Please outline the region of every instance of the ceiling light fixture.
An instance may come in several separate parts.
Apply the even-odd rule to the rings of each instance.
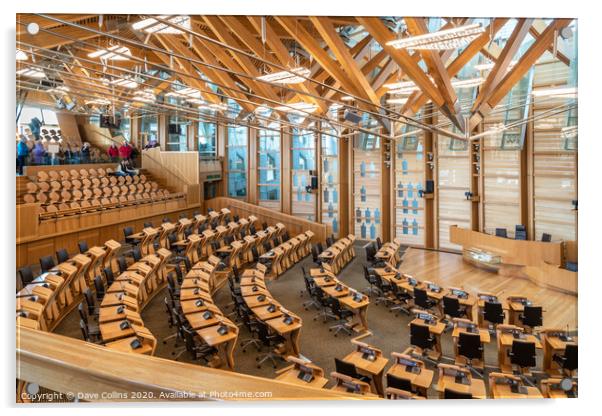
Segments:
[[[95,99],[86,101],[85,104],[88,105],[109,105],[112,103],[108,100],[103,98],[97,98]]]
[[[489,63],[485,63],[474,65],[474,67],[473,68],[478,71],[485,71],[493,69],[495,67],[495,63],[491,62],[487,62]],[[512,69],[517,62],[518,61],[511,61],[507,68],[508,70]]]
[[[312,113],[316,111],[318,107],[316,104],[303,102],[295,102],[297,103],[292,103],[285,106],[281,106],[275,107],[275,110],[295,114],[302,115],[306,115],[306,113]]]
[[[565,97],[577,97],[577,87],[560,87],[558,88],[551,88],[535,90],[532,91],[532,95],[535,97],[560,96]]]
[[[485,31],[485,28],[479,24],[471,24],[416,36],[412,36],[387,42],[386,44],[397,49],[409,49],[443,50],[454,49],[465,46]]]
[[[347,95],[341,97],[341,101],[345,101],[347,102],[354,101],[355,99],[354,97]]]
[[[300,83],[305,81],[304,77],[308,77],[311,73],[310,69],[302,67],[292,68],[290,71],[282,71],[261,76],[257,77],[258,80],[262,80],[268,82],[280,84],[295,84]]]
[[[28,60],[28,55],[23,51],[19,49],[16,49],[16,60],[19,61],[23,61]]]
[[[386,102],[388,104],[405,104],[408,100],[407,96],[403,98],[395,98],[387,99]]]
[[[131,52],[129,48],[125,46],[114,45],[106,49],[100,49],[94,52],[88,54],[88,57],[93,58],[99,58],[102,60],[128,60],[132,56]]]
[[[51,94],[62,95],[68,95],[68,92],[71,90],[66,86],[62,86],[62,85],[54,88],[48,89],[47,92]]]
[[[151,89],[147,89],[143,90],[139,90],[134,92],[134,96],[132,100],[145,103],[153,103],[156,101],[156,97],[153,90]]]
[[[189,87],[185,87],[180,89],[171,91],[165,94],[167,96],[181,98],[187,98],[185,99],[193,98],[200,99],[201,95],[201,92],[197,89]]]
[[[139,84],[135,81],[130,79],[122,78],[116,78],[109,82],[116,86],[118,86],[133,89],[133,88],[137,88]]]
[[[17,75],[25,77],[41,79],[42,78],[46,78],[46,74],[42,71],[36,69],[30,68],[25,68],[16,72]]]
[[[141,30],[148,33],[165,34],[181,34],[185,32],[175,27],[162,23],[158,22],[158,20],[154,18],[148,18],[132,24],[132,28],[136,30]],[[172,24],[187,30],[191,29],[190,17],[181,15],[169,18],[165,15],[158,16],[159,19],[165,20]]]

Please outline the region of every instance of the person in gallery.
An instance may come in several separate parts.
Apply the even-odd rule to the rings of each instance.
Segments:
[[[128,142],[126,140],[119,148],[119,157],[122,159],[130,159],[131,155],[132,149]]]
[[[23,167],[25,164],[26,159],[29,154],[29,149],[27,145],[27,138],[22,135],[17,145],[17,167],[19,175],[23,175]]]
[[[110,158],[112,162],[117,162],[119,155],[119,150],[116,144],[114,143],[113,142],[109,148],[108,147],[107,153]]]
[[[139,171],[138,170],[133,168],[129,159],[122,159],[117,166],[113,174],[115,176],[131,176],[138,175]]]

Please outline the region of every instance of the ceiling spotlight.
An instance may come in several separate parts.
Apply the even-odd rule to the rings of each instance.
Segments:
[[[306,113],[312,113],[316,111],[318,107],[316,104],[303,102],[295,102],[297,103],[292,103],[285,106],[281,106],[275,107],[275,110],[295,114],[302,115],[306,115]]]
[[[29,23],[26,28],[27,28],[27,32],[31,35],[37,35],[39,32],[40,27],[39,26],[37,23],[31,22],[33,23]]]

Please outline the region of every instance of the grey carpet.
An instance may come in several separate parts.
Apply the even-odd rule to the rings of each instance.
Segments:
[[[274,281],[268,283],[268,288],[272,295],[284,306],[301,317],[303,321],[300,338],[300,348],[301,354],[323,368],[327,377],[334,369],[334,357],[342,358],[355,349],[350,340],[352,336],[341,333],[336,338],[328,329],[332,322],[313,321],[316,309],[305,310],[301,304],[309,299],[307,295],[300,297],[300,292],[304,287],[301,265],[308,269],[314,266],[310,255]],[[362,340],[382,350],[385,357],[390,358],[390,352],[403,352],[409,345],[409,324],[411,317],[401,314],[397,317],[384,306],[371,303],[368,308],[368,323],[372,335]],[[169,294],[166,289],[161,293],[157,294],[144,310],[142,316],[145,324],[158,340],[156,356],[171,359],[174,350],[173,339],[164,345],[161,340],[173,332],[168,326],[163,298]],[[257,368],[255,358],[258,354],[255,348],[251,347],[244,353],[238,344],[234,352],[235,364],[235,371],[247,374],[269,378],[275,378],[275,371],[271,364],[265,362],[261,369]],[[356,258],[344,268],[338,277],[346,284],[361,291],[368,285],[363,276],[362,264],[365,263],[365,252],[360,241],[356,245]],[[81,339],[77,309],[56,328],[57,333]],[[214,300],[225,314],[233,310],[227,306],[231,301],[229,289],[227,284],[214,295]],[[497,366],[497,352],[495,336],[485,347],[485,361],[488,366]],[[443,357],[453,357],[453,345],[451,332],[442,335]],[[241,325],[238,341],[248,338],[251,334]],[[436,371],[433,384],[429,392],[429,398],[436,398],[439,394],[434,390],[437,380]],[[188,354],[182,354],[180,361],[193,362]],[[538,350],[538,368],[541,368],[542,354]],[[278,368],[284,367],[286,363],[280,362]],[[444,358],[442,362],[453,363]],[[328,388],[334,383],[329,381]],[[434,368],[428,363],[428,368]],[[387,367],[392,365],[391,360]]]

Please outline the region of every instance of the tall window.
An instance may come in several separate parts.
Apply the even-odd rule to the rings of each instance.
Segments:
[[[198,136],[199,144],[198,142],[199,155],[203,158],[212,158],[216,156],[216,124],[208,122],[198,122]]]
[[[276,210],[280,210],[280,162],[281,158],[280,151],[280,132],[278,123],[272,123],[268,125],[269,129],[262,129],[258,131],[258,177],[259,205],[268,207]]]
[[[140,123],[140,127],[141,143],[143,146],[152,141],[158,142],[158,121],[156,115],[145,115],[141,117]]]
[[[168,119],[168,139],[166,145],[166,151],[187,151],[187,129],[188,125],[183,122],[185,121],[177,116],[170,116]]]
[[[38,107],[24,106],[19,115],[18,121],[17,121],[20,133],[26,133],[30,128],[30,124],[32,120],[37,118],[41,124],[39,125],[49,129],[55,129],[59,128],[58,121],[55,112],[51,110]]]
[[[228,126],[227,145],[228,169],[228,195],[231,197],[247,197],[247,151],[248,129],[242,126]]]
[[[316,142],[315,133],[310,130],[305,130],[297,128],[293,128],[292,141],[292,211],[293,215],[302,217],[312,221],[315,221],[316,200],[316,190],[307,191],[307,187],[311,185],[311,178],[310,171],[316,169],[315,163],[316,151]]]

